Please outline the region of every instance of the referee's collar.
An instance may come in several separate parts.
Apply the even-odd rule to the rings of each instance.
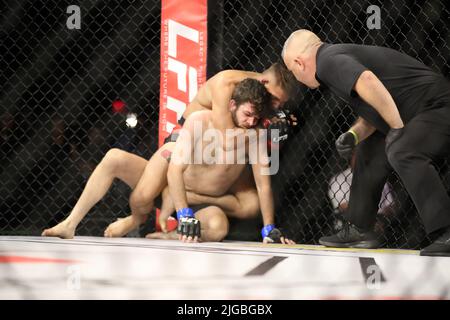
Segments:
[[[330,43],[324,42],[322,42],[317,50],[316,55],[316,67],[315,78],[320,84],[320,86],[325,87],[327,87],[325,83],[317,76],[317,59],[321,50],[330,45]]]

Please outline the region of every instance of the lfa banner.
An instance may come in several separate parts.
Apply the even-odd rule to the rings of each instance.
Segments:
[[[187,106],[194,98],[200,86],[206,81],[207,29],[207,0],[163,0],[161,18],[161,52],[160,97],[159,134],[159,146],[163,145],[163,140],[171,133]]]

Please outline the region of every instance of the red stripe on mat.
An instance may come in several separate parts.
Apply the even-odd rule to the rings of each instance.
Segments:
[[[0,263],[77,263],[80,261],[64,259],[44,258],[35,257],[17,256],[4,256],[0,255]]]

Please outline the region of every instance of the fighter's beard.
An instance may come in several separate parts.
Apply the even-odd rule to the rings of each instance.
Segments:
[[[232,119],[235,127],[241,128],[243,129],[247,129],[247,127],[241,126],[240,126],[236,115],[237,111],[236,109],[235,111],[231,111]]]

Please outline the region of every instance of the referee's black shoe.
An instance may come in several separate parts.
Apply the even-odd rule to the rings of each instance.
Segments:
[[[319,239],[319,243],[323,245],[328,247],[347,248],[357,248],[372,249],[380,247],[382,243],[376,233],[372,231],[366,232],[361,231],[359,228],[349,222],[345,222],[341,229],[335,235],[327,236],[323,237]]]
[[[446,227],[443,231],[441,235],[431,244],[420,251],[420,255],[423,256],[450,256],[450,227]]]

